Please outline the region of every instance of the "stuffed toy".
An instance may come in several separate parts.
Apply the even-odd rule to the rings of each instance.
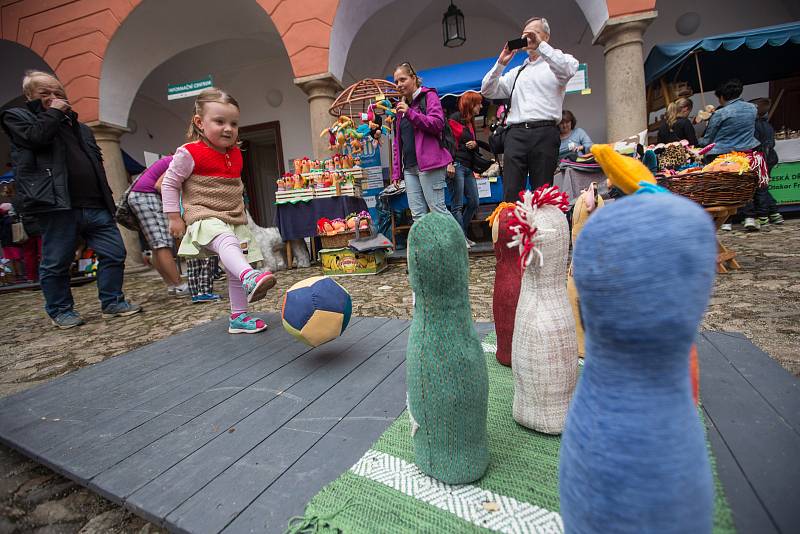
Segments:
[[[543,433],[561,434],[568,408],[576,384],[578,359],[575,323],[567,294],[566,282],[569,247],[569,233],[565,212],[568,208],[568,196],[555,187],[543,186],[533,192],[525,191],[520,194],[522,200],[518,202],[509,227],[515,235],[508,245],[517,249],[523,273],[516,313],[512,346],[512,367],[514,378],[513,418],[521,425]]]
[[[487,432],[488,375],[482,345],[474,328],[468,294],[469,278],[467,249],[461,228],[452,216],[430,212],[413,225],[408,236],[408,265],[410,285],[415,295],[415,306],[408,344],[406,362],[408,401],[415,461],[421,471],[447,484],[462,484],[475,481],[483,475],[489,463]]]
[[[512,203],[502,202],[488,220],[492,229],[492,237],[496,262],[495,278],[493,296],[493,314],[497,343],[496,360],[503,365],[511,366],[512,360],[511,353],[517,305],[522,277],[522,271],[517,251],[509,249],[508,244],[512,239],[512,232],[510,227],[516,205]]]

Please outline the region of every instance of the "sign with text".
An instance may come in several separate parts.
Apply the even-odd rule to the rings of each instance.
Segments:
[[[575,75],[567,82],[566,91],[567,94],[591,94],[591,90],[589,86],[588,73],[588,65],[584,63],[581,63]]]
[[[769,191],[778,204],[800,203],[800,162],[791,162],[789,163],[780,163],[773,168],[770,174],[770,178]]]
[[[167,98],[170,100],[185,98],[198,95],[203,90],[214,86],[210,75],[204,79],[176,84],[168,85]]]

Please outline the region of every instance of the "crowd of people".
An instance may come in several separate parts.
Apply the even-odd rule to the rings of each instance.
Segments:
[[[482,82],[480,92],[468,91],[459,98],[456,112],[447,117],[435,88],[426,87],[410,62],[399,63],[392,74],[401,97],[395,108],[392,181],[404,180],[411,215],[415,223],[428,212],[451,213],[461,227],[468,247],[475,245],[466,235],[479,204],[476,165],[482,148],[491,149],[485,140],[479,139],[474,122],[488,98],[508,100],[504,120],[494,135],[503,148],[503,200],[517,201],[520,191],[550,182],[561,159],[577,159],[588,155],[593,143],[572,112],[563,108],[567,83],[578,71],[578,59],[550,45],[551,29],[548,20],[535,16],[526,21],[522,30],[525,46],[514,50],[506,44]],[[238,147],[239,105],[232,96],[214,87],[197,96],[185,143],[147,169],[133,185],[128,200],[152,253],[152,262],[173,296],[191,296],[194,303],[219,300],[212,287],[220,259],[227,276],[231,308],[230,333],[261,332],[267,325],[247,314],[248,303],[260,299],[275,282],[274,274],[251,267],[262,258],[248,230],[243,200],[242,155]],[[38,271],[25,273],[31,280],[40,279],[47,315],[60,329],[82,325],[69,288],[69,270],[79,238],[95,251],[98,260],[97,285],[104,317],[135,315],[142,307],[126,299],[122,289],[126,251],[114,218],[115,206],[92,131],[79,121],[59,80],[46,72],[28,71],[22,85],[27,105],[4,111],[0,121],[11,141],[18,191],[16,206],[0,205],[0,214],[17,213],[35,219],[36,233],[41,235],[41,260]],[[692,118],[692,101],[683,97],[670,104],[657,138],[661,144],[684,140],[693,145],[711,145],[708,157],[732,151],[763,151],[770,167],[775,164],[774,133],[764,117],[770,103],[763,98],[753,103],[741,101],[742,83],[732,79],[716,91],[721,106],[710,116],[704,134],[698,139]],[[783,221],[767,188],[760,188],[745,210],[745,229],[758,229],[758,225]],[[174,250],[187,261],[187,280],[180,275]],[[8,253],[37,255],[40,242],[33,240],[27,250]],[[505,70],[517,52],[527,56],[520,66]],[[445,201],[446,186],[452,195],[449,209]]]

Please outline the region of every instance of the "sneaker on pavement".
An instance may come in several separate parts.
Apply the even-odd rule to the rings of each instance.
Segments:
[[[63,312],[51,319],[53,325],[61,329],[69,329],[84,324],[84,322],[78,313],[73,310],[70,310]]]
[[[127,301],[123,301],[108,306],[101,311],[104,318],[109,318],[127,316],[135,314],[143,310],[140,305]]]
[[[228,332],[232,334],[251,334],[260,332],[267,329],[268,325],[260,319],[249,316],[245,313],[240,313],[238,314],[232,314],[230,317],[229,327]]]
[[[191,293],[188,284],[184,283],[179,286],[172,286],[168,287],[168,293],[170,296],[181,297],[187,297],[191,296]]]
[[[202,303],[213,302],[221,300],[221,296],[217,294],[210,293],[201,294],[195,295],[191,297],[191,303]]]
[[[268,271],[263,271],[252,269],[244,274],[242,280],[242,284],[246,294],[248,303],[255,302],[262,299],[266,294],[267,290],[274,286],[276,282],[274,275]]]
[[[469,249],[475,246],[476,244],[475,242],[468,238],[466,238],[467,244]]]
[[[772,225],[773,224],[779,225],[784,223],[784,217],[779,213],[775,213],[770,215],[769,216],[769,221]]]
[[[726,231],[731,231],[732,229],[732,224],[730,223],[725,223],[720,226],[720,227],[721,230]]]
[[[760,230],[760,228],[756,220],[756,219],[748,217],[745,220],[743,225],[745,230],[749,232],[754,232]]]
[[[758,217],[757,220],[759,227],[762,227],[768,225],[769,223],[770,222],[768,217]]]

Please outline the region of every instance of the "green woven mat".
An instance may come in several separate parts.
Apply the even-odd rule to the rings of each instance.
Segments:
[[[424,488],[416,491],[409,482],[395,482],[395,487],[357,474],[351,469],[321,490],[307,505],[305,519],[291,523],[295,532],[393,533],[406,532],[488,532],[485,520],[465,520],[463,510],[456,504],[433,506],[431,497]],[[495,334],[491,333],[484,340],[489,378],[488,429],[491,461],[486,474],[471,486],[542,509],[535,514],[559,511],[558,477],[558,458],[560,437],[543,435],[520,426],[512,419],[513,380],[512,371],[496,362],[494,353],[496,342]],[[407,410],[392,424],[360,462],[373,461],[373,457],[394,458],[413,464],[414,458]],[[714,532],[719,534],[735,532],[730,510],[721,487],[711,455],[716,490]],[[513,531],[514,527],[501,521],[491,525],[499,530]],[[405,493],[421,493],[414,498]],[[488,508],[489,516],[496,510]],[[399,485],[405,492],[394,489]],[[560,530],[543,528],[551,532]],[[502,497],[496,502],[506,502]]]

